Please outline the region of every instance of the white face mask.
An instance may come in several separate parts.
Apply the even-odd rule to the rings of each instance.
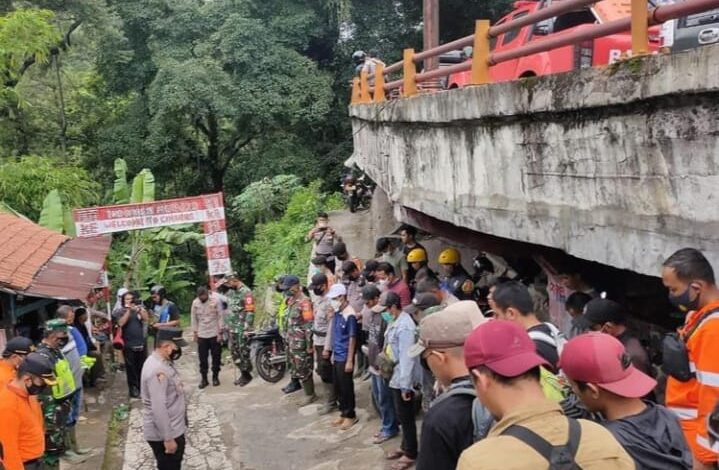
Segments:
[[[382,279],[378,281],[378,285],[380,286],[384,286],[387,285],[388,281],[387,279]]]
[[[342,305],[342,301],[338,299],[332,299],[330,302],[330,303],[332,307],[335,311],[339,311]]]

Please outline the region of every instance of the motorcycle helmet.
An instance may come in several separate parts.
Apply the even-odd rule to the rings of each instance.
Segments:
[[[494,265],[485,254],[481,253],[475,257],[473,262],[473,266],[476,272],[479,274],[487,272],[490,273],[494,272]]]
[[[441,252],[438,258],[438,264],[448,264],[455,265],[460,263],[460,254],[458,250],[454,248],[447,248]]]
[[[352,59],[355,64],[362,64],[366,59],[366,55],[364,51],[358,50],[359,51],[355,51],[352,55]]]
[[[165,299],[166,297],[166,290],[164,286],[158,284],[158,285],[153,286],[149,292],[153,295],[158,295],[161,299]]]
[[[407,256],[407,262],[410,263],[424,262],[427,261],[427,255],[425,250],[421,248],[415,248],[410,251]]]

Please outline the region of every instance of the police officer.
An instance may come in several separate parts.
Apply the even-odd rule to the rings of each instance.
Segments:
[[[233,361],[240,372],[240,377],[233,383],[242,387],[248,384],[253,378],[251,374],[252,368],[250,353],[250,346],[247,334],[253,329],[254,319],[254,300],[252,290],[242,282],[236,274],[230,274],[225,282],[230,289],[227,294],[230,312],[227,319],[230,336],[230,347]]]
[[[66,430],[68,419],[72,409],[72,399],[76,389],[75,381],[70,363],[62,352],[63,347],[67,345],[69,340],[67,322],[63,319],[55,319],[45,322],[44,337],[38,348],[37,352],[49,360],[53,368],[57,383],[39,395],[45,420],[45,447],[44,464],[46,469],[59,469],[59,459],[66,451]]]
[[[441,268],[441,275],[442,287],[454,295],[460,300],[472,300],[474,291],[474,283],[466,270],[462,267],[460,254],[457,249],[450,247],[442,251],[438,258],[438,262]]]
[[[305,406],[317,400],[313,379],[313,356],[314,352],[312,340],[313,313],[311,300],[304,294],[298,276],[289,275],[285,277],[281,286],[287,299],[287,308],[286,313],[288,324],[287,336],[290,360],[293,366],[291,371],[293,379],[297,379],[301,385],[306,395],[300,406]]]
[[[183,338],[181,329],[173,327],[159,329],[156,336],[155,349],[144,363],[141,376],[141,396],[143,408],[143,431],[144,437],[151,447],[156,460],[158,470],[177,470],[181,468],[185,447],[185,434],[187,425],[185,396],[180,376],[174,364],[182,355],[182,348],[188,345]]]

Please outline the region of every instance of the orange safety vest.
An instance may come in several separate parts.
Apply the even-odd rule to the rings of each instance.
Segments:
[[[668,376],[666,391],[666,406],[678,416],[687,441],[695,457],[702,462],[707,463],[717,462],[718,445],[712,447],[708,439],[707,426],[707,418],[719,400],[719,356],[717,352],[719,346],[719,302],[712,302],[698,311],[691,312],[687,315],[684,327],[679,331],[680,335],[692,330],[699,321],[701,323],[686,341],[690,368],[696,375],[685,383]],[[703,318],[708,312],[716,311]]]

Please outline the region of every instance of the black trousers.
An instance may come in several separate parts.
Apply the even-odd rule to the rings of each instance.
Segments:
[[[204,378],[208,372],[208,357],[211,352],[212,360],[212,368],[213,376],[219,375],[221,356],[221,345],[216,336],[211,338],[198,338],[198,352],[200,364],[200,373]]]
[[[164,441],[147,441],[151,447],[157,463],[157,470],[181,470],[185,447],[185,437],[183,435],[175,439],[178,448],[174,454],[165,454]]]
[[[324,347],[315,345],[316,370],[317,373],[320,377],[323,383],[329,384],[333,384],[333,367],[330,358],[324,358],[322,355]]]
[[[334,381],[335,389],[339,398],[339,409],[341,413],[341,417],[353,419],[356,417],[355,408],[355,396],[354,389],[353,372],[345,372],[346,361],[334,362]]]
[[[141,373],[143,365],[147,356],[147,352],[145,347],[138,350],[126,346],[123,350],[127,380],[129,392],[132,395],[139,395],[140,391]]]
[[[415,416],[414,400],[404,401],[400,390],[396,389],[391,389],[394,397],[395,408],[398,420],[400,424],[402,433],[402,440],[401,449],[409,459],[416,459],[418,455],[418,443]]]

